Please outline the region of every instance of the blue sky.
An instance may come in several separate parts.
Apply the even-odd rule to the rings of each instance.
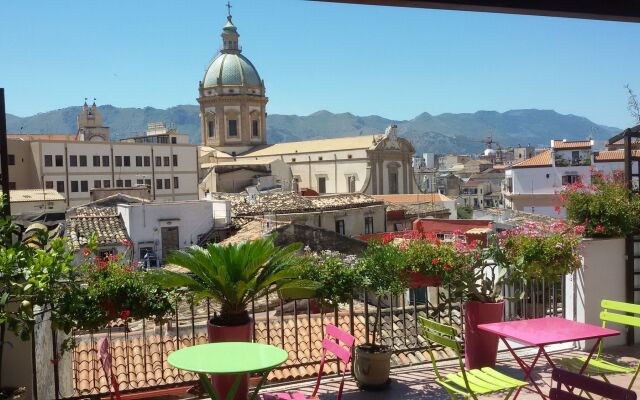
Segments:
[[[603,124],[625,128],[633,122],[626,108],[627,96],[623,86],[628,83],[640,93],[640,24],[433,10],[363,6],[289,0],[234,0],[232,9],[244,55],[251,59],[266,83],[269,113],[306,115],[321,109],[365,115],[376,114],[395,119],[409,119],[424,111],[432,114],[525,108],[553,109],[561,113],[581,115]],[[97,98],[99,104],[111,104],[122,107],[167,107],[180,104],[196,104],[197,82],[203,78],[205,68],[220,46],[220,31],[226,19],[225,1],[116,0],[99,2],[22,0],[0,2],[0,87],[6,87],[7,112],[22,116],[82,103],[84,97]]]

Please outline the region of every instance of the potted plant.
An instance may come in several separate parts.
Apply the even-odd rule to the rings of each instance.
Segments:
[[[440,286],[443,278],[446,280],[447,275],[451,273],[459,259],[458,251],[453,242],[443,242],[439,240],[434,236],[428,236],[428,237],[411,240],[404,246],[400,247],[404,249],[405,255],[406,267],[405,274],[410,288],[420,288],[430,286]]]
[[[318,287],[312,282],[300,280],[295,269],[295,260],[294,253],[301,248],[297,243],[281,248],[274,244],[275,237],[271,236],[263,239],[227,246],[212,244],[205,248],[194,246],[175,252],[168,258],[168,262],[188,269],[188,274],[163,270],[153,272],[154,279],[167,288],[185,288],[195,296],[195,302],[210,297],[218,309],[208,324],[209,342],[240,341],[251,341],[252,323],[247,308],[253,298],[265,296],[275,291],[302,296],[313,291]],[[226,396],[233,383],[235,376],[216,375],[213,379],[214,385],[222,397]],[[235,399],[246,399],[248,392],[248,379],[246,375],[236,394]]]
[[[405,252],[399,247],[390,243],[383,244],[377,241],[371,241],[360,257],[358,267],[361,277],[362,286],[366,291],[375,293],[376,303],[376,311],[372,336],[367,338],[367,342],[356,347],[353,373],[360,387],[373,389],[383,387],[389,382],[390,360],[392,349],[377,342],[377,335],[381,321],[382,297],[396,295],[406,290],[407,285],[401,274],[406,269],[405,262]]]

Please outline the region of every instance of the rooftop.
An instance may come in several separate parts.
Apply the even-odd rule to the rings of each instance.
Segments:
[[[577,141],[561,140],[552,140],[551,142],[552,148],[557,149],[566,150],[589,149],[593,146],[593,140],[581,140]]]
[[[609,150],[607,151],[601,151],[595,154],[595,162],[608,162],[617,161],[621,162],[624,161],[624,150]],[[640,157],[640,150],[632,150],[632,157]]]
[[[22,190],[10,190],[10,202],[13,203],[37,202],[40,201],[64,201],[65,197],[63,196],[55,190],[51,189],[26,189]]]
[[[67,217],[65,234],[69,239],[74,251],[86,245],[91,235],[96,234],[97,238],[98,246],[105,246],[118,245],[124,241],[129,241],[130,239],[123,221],[115,207],[76,207]]]
[[[241,157],[268,156],[284,154],[309,153],[318,152],[357,150],[363,150],[375,147],[382,137],[381,135],[361,135],[363,136],[344,137],[328,139],[323,139],[293,142],[280,143],[268,145],[259,146],[241,155]]]
[[[418,194],[396,194],[376,195],[372,195],[373,198],[387,202],[399,204],[400,203],[407,203],[430,202],[441,202],[452,201],[454,200],[442,194],[436,193],[420,193]]]
[[[551,150],[545,150],[530,158],[514,164],[510,167],[513,169],[520,168],[550,167],[552,165],[551,154]]]

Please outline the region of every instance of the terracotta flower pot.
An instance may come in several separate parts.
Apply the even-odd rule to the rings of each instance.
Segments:
[[[485,303],[477,301],[470,301],[464,304],[464,312],[465,332],[464,330],[465,365],[467,369],[473,369],[485,367],[494,367],[496,363],[499,336],[478,329],[477,326],[481,324],[490,323],[501,322],[503,318],[504,301],[493,303]]]
[[[435,287],[440,286],[442,278],[437,275],[433,275],[425,274],[420,272],[412,271],[406,271],[407,279],[409,283],[409,287],[413,289],[418,288],[431,287]]]
[[[252,342],[253,320],[241,325],[233,326],[225,326],[213,324],[213,319],[208,322],[208,340],[210,343],[223,342]],[[233,373],[228,375],[213,375],[212,382],[217,392],[222,398],[226,398],[227,394],[232,386],[237,376]],[[249,391],[249,374],[243,374],[242,380],[235,395],[234,400],[247,400]]]

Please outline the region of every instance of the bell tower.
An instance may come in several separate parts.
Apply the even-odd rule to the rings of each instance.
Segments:
[[[103,126],[102,116],[96,105],[95,100],[91,106],[88,106],[86,97],[81,111],[77,118],[77,124],[78,128],[76,138],[79,141],[97,141],[106,142],[110,141],[110,133],[108,127]]]

